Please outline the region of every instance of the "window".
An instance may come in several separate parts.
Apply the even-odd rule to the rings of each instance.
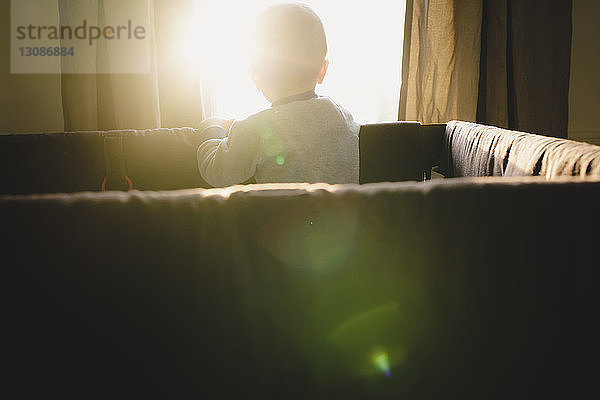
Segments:
[[[330,96],[352,112],[356,119],[362,122],[389,120],[396,120],[400,87],[401,65],[405,8],[405,2],[396,0],[347,1],[331,0],[304,0],[323,20],[328,40],[330,66],[324,84],[317,87],[317,93]],[[247,68],[245,34],[253,17],[266,6],[281,2],[272,0],[243,0],[235,1],[213,0],[197,0],[195,16],[190,19],[185,40],[181,41],[181,54],[189,65],[197,69],[201,79],[205,110],[205,115],[217,115],[230,118],[242,118],[270,106],[248,77]]]

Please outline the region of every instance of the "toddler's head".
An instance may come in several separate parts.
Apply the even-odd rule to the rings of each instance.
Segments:
[[[254,23],[250,54],[251,60],[250,74],[258,88],[269,101],[273,102],[285,97],[314,89],[317,82],[322,84],[328,65],[326,58],[327,50],[326,36],[323,25],[320,19],[312,9],[305,5],[296,3],[273,5],[259,14]]]

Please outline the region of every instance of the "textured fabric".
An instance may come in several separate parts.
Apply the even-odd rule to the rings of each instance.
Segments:
[[[600,147],[584,143],[514,131],[478,124],[456,121],[451,121],[447,125],[444,137],[445,145],[444,163],[447,176],[523,176],[540,175],[550,179],[564,175],[600,177]]]
[[[103,132],[91,132],[39,134],[22,134],[0,135],[0,193],[6,194],[52,193],[99,190],[105,173],[103,144],[104,146]]]
[[[572,12],[572,0],[557,1],[535,0],[522,1],[518,0],[483,0],[483,13],[481,51],[481,68],[477,117],[477,122],[499,126],[504,128],[566,138],[567,132],[571,48]]]
[[[196,151],[201,139],[198,130],[191,128],[164,129],[73,132],[69,133],[0,135],[0,194],[48,193],[87,191],[101,191],[103,178],[107,176],[106,189],[113,190],[128,189],[125,174],[131,180],[134,189],[145,190],[163,190],[205,187],[209,186],[200,176],[197,169]],[[109,177],[109,168],[113,172]]]
[[[274,182],[322,182],[334,184],[345,183],[359,183],[359,162],[358,135],[360,126],[353,118],[351,114],[328,97],[320,97],[307,100],[301,100],[273,107],[253,115],[244,120],[234,122],[225,138],[216,138],[205,141],[198,149],[198,167],[203,178],[213,186],[220,187],[242,183],[253,177],[257,183]]]
[[[473,398],[597,398],[599,389],[594,380],[597,358],[596,312],[599,301],[597,231],[600,221],[600,182],[573,180],[547,182],[541,178],[478,178],[408,184],[328,185],[265,185],[206,190],[0,197],[0,222],[2,229],[0,278],[3,364],[3,392],[30,399],[57,392],[64,398],[105,398],[118,396],[136,398],[390,399]]]
[[[407,0],[406,11],[401,93],[398,120],[414,120],[426,123],[444,123],[449,120],[455,119],[475,121],[477,105],[477,96],[479,73],[482,1],[478,0]]]
[[[198,129],[188,128],[169,128],[142,130],[137,130],[129,132],[118,131],[123,139],[123,148],[127,174],[132,179],[134,188],[140,190],[172,190],[188,188],[210,187],[197,172],[196,150],[202,139]]]

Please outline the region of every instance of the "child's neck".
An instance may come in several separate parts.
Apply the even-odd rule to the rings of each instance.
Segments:
[[[314,91],[315,90],[308,90],[308,91],[282,98],[272,103],[272,107],[274,107],[290,103],[297,101],[302,101],[312,99],[317,97],[317,96]]]
[[[277,103],[290,97],[313,91],[314,92],[316,84],[314,85],[306,85],[279,91],[275,95],[271,96],[268,100],[273,104]]]

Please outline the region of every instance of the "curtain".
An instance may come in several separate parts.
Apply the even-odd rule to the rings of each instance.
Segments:
[[[537,0],[486,0],[483,4],[481,64],[477,121],[510,129],[519,130],[566,138],[568,125],[568,99],[570,70],[572,17],[572,2],[568,0],[557,1]]]
[[[407,0],[405,38],[399,120],[418,120],[425,123],[441,123],[456,119],[494,125],[505,128],[561,137],[567,137],[568,104],[571,40],[571,0],[554,1],[540,0]]]
[[[399,120],[416,120],[425,123],[445,122],[454,119],[474,121],[476,116],[480,52],[482,0],[407,0],[406,8],[405,33],[399,115]]]
[[[193,69],[181,64],[175,55],[178,30],[185,18],[194,12],[194,0],[148,0],[132,1],[110,0],[58,0],[61,25],[76,25],[84,18],[91,24],[102,26],[108,21],[131,19],[145,22],[150,45],[148,70],[137,73],[121,73],[124,63],[135,63],[140,60],[128,59],[131,55],[125,54],[108,41],[99,41],[88,48],[79,45],[77,50],[87,52],[84,62],[92,64],[93,73],[61,73],[61,91],[64,117],[65,131],[88,130],[137,129],[184,126],[198,126],[203,117],[198,76]],[[77,71],[82,65],[70,65],[73,61],[63,56],[62,65],[63,72]],[[83,63],[79,57],[76,62]]]

